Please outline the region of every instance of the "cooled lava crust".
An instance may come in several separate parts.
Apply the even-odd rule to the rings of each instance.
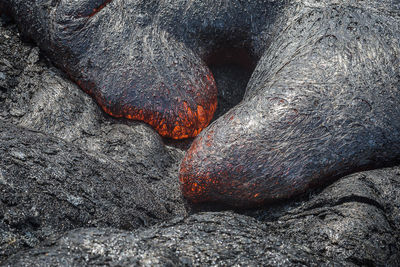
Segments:
[[[376,167],[400,161],[400,1],[385,0],[345,1],[325,0],[287,1],[191,0],[142,1],[124,0],[101,1],[91,0],[1,0],[0,8],[12,14],[24,34],[34,40],[55,65],[62,69],[110,115],[146,121],[162,135],[171,138],[184,138],[199,135],[194,141],[181,165],[180,179],[185,197],[194,202],[215,201],[236,206],[250,206],[297,195],[311,187],[360,169]],[[246,49],[254,59],[255,69],[247,87],[243,101],[200,133],[210,121],[216,108],[217,91],[213,77],[206,64],[215,52],[227,49]]]

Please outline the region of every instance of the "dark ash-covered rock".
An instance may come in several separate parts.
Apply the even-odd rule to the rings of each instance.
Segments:
[[[72,231],[59,239],[48,240],[42,247],[32,250],[24,254],[18,254],[10,258],[4,265],[17,266],[41,266],[58,265],[81,266],[104,264],[115,266],[137,265],[146,266],[230,266],[234,265],[253,266],[306,264],[313,265],[324,263],[334,263],[334,260],[328,260],[312,254],[306,247],[294,245],[285,241],[274,235],[266,235],[266,226],[253,218],[228,212],[221,212],[217,213],[202,213],[190,216],[186,219],[180,219],[145,230],[131,233],[109,229],[84,229]]]
[[[277,207],[256,212],[251,215],[267,223],[268,233],[277,234],[284,240],[290,240],[295,244],[307,246],[311,250],[328,258],[344,260],[355,265],[380,266],[399,266],[400,260],[400,167],[394,167],[357,173],[343,178],[315,194],[305,201],[299,201],[296,206],[293,202],[289,202],[289,208]]]
[[[167,223],[158,224],[147,229],[142,229],[131,232],[109,229],[81,229],[70,232],[62,236],[53,236],[37,248],[11,256],[3,265],[8,266],[27,266],[60,265],[83,266],[98,264],[119,265],[182,265],[195,266],[214,265],[225,266],[236,265],[247,266],[251,265],[310,266],[331,265],[364,266],[398,266],[400,262],[399,232],[400,214],[400,166],[350,175],[331,185],[317,194],[311,195],[307,201],[300,200],[273,207],[267,207],[263,210],[248,211],[241,215],[231,212],[209,212],[194,214],[185,219],[177,218]]]
[[[322,265],[371,266],[398,266],[400,262],[399,234],[400,212],[399,194],[400,190],[400,167],[358,173],[344,178],[337,183],[331,185],[318,194],[312,195],[308,201],[289,202],[279,207],[273,207],[257,211],[247,212],[247,216],[229,212],[209,212],[194,214],[185,219],[177,218],[167,223],[159,224],[146,230],[128,232],[109,229],[81,229],[70,232],[60,238],[56,236],[48,240],[39,248],[12,256],[6,263],[10,266],[34,266],[64,264],[76,266],[108,263],[112,265],[126,265],[130,264],[147,266],[160,265],[185,265],[192,266],[217,265],[221,266],[242,265],[318,266]]]
[[[400,159],[400,5],[398,1],[327,1],[292,1],[283,5],[283,15],[278,15],[274,33],[267,48],[263,53],[249,81],[243,101],[215,121],[199,134],[186,154],[181,166],[180,179],[185,197],[194,202],[215,202],[242,207],[260,205],[293,197],[307,191],[313,187],[324,185],[347,174],[362,170],[381,167],[387,164],[398,164]]]
[[[170,217],[168,212],[164,205],[148,186],[142,177],[126,171],[124,167],[111,159],[96,153],[88,154],[77,147],[65,141],[39,133],[20,128],[0,121],[0,208],[1,254],[2,258],[26,246],[33,246],[55,232],[86,226],[111,226],[124,229],[133,229],[164,220]]]
[[[209,212],[190,215],[185,219],[178,219],[129,232],[147,220],[149,224],[187,215],[177,178],[179,164],[190,141],[181,143],[163,140],[148,126],[142,123],[113,119],[104,114],[92,100],[45,59],[37,47],[20,41],[14,24],[0,19],[0,119],[19,126],[1,123],[0,158],[0,265],[39,265],[52,264],[81,266],[90,264],[197,265],[223,264],[228,265],[333,265],[377,265],[400,266],[399,230],[400,214],[400,168],[396,167],[359,173],[342,178],[324,189],[319,189],[309,196],[265,206],[257,210],[230,212]],[[223,105],[237,103],[243,90],[246,75],[236,68],[211,68],[220,91],[227,90],[220,95]],[[139,193],[156,204],[147,210],[139,209],[140,199],[131,193],[143,188]],[[302,1],[307,5],[320,8],[328,1]],[[87,197],[86,192],[78,188],[88,188],[97,193]],[[196,209],[217,210],[214,206],[200,206]],[[379,10],[393,14],[394,10]],[[370,7],[375,10],[380,5]]]

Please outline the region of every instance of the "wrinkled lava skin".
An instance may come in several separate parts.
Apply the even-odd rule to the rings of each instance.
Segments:
[[[183,42],[175,38],[172,31],[162,25],[158,21],[168,22],[158,10],[167,10],[159,1],[85,0],[76,1],[68,0],[37,0],[33,1],[17,0],[1,0],[1,7],[9,12],[15,19],[24,35],[34,40],[54,64],[66,72],[83,90],[92,95],[105,112],[113,116],[144,121],[152,126],[163,136],[176,139],[194,137],[210,123],[217,105],[217,92],[214,79],[210,71],[199,56]]]
[[[180,177],[184,194],[194,202],[215,201],[237,206],[255,205],[297,195],[312,187],[360,169],[376,167],[400,160],[400,1],[341,1],[340,5],[331,1],[306,1],[293,9],[287,8],[288,17],[259,61],[247,87],[243,101],[213,123],[196,138],[182,163]]]
[[[142,120],[150,124],[163,136],[181,138],[199,135],[194,141],[181,165],[180,180],[185,197],[194,202],[215,201],[236,206],[250,206],[296,195],[310,188],[359,169],[376,167],[400,160],[400,0],[336,0],[202,1],[181,0],[157,1],[34,0],[1,0],[0,7],[10,11],[24,34],[34,39],[55,64],[62,69],[87,92],[93,96],[106,112],[115,116]],[[243,101],[200,133],[209,122],[216,107],[216,89],[212,75],[204,63],[213,52],[225,47],[244,48],[255,58],[256,67],[247,87]]]

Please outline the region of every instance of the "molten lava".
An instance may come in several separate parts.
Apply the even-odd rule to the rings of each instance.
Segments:
[[[120,102],[129,103],[125,105],[112,103],[112,100],[107,99],[93,90],[95,86],[94,83],[78,81],[77,84],[87,93],[96,99],[96,101],[105,112],[113,117],[122,118],[126,118],[132,120],[140,120],[150,125],[163,137],[175,139],[182,139],[196,137],[209,124],[212,119],[217,107],[217,91],[215,85],[215,80],[210,72],[204,79],[205,88],[195,88],[197,98],[193,100],[188,95],[186,99],[196,103],[194,108],[185,100],[181,99],[176,103],[171,100],[161,99],[165,102],[171,102],[169,106],[175,106],[170,110],[161,110],[155,106],[153,102],[144,97],[140,99],[143,103],[139,106],[144,108],[138,108],[131,99],[127,96],[123,99],[117,100]],[[199,92],[209,92],[206,97]]]

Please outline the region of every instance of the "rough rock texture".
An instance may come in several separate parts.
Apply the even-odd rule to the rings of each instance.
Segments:
[[[124,167],[111,159],[97,153],[87,154],[79,148],[69,143],[56,138],[16,127],[0,121],[0,192],[0,221],[2,236],[0,257],[3,257],[23,245],[31,246],[57,231],[62,231],[85,226],[110,226],[127,229],[132,229],[159,221],[168,219],[170,215],[164,205],[150,189],[142,178],[133,172],[127,172]]]
[[[278,266],[316,266],[337,264],[343,266],[398,266],[400,262],[400,245],[398,241],[400,237],[400,168],[396,167],[354,174],[344,178],[304,201],[291,202],[262,210],[246,211],[247,215],[228,212],[205,212],[192,215],[185,219],[180,218],[142,230],[131,232],[125,232],[108,229],[82,229],[70,232],[61,237],[55,237],[50,239],[40,247],[24,253],[20,253],[9,258],[5,265],[14,266],[40,266],[54,264],[60,264],[76,266],[97,264],[122,265],[135,264],[147,266],[183,265],[194,266],[214,265],[225,266],[264,266],[269,265]]]
[[[185,196],[195,202],[214,201],[236,206],[250,206],[288,198],[352,172],[398,163],[400,159],[400,1],[327,1],[296,1],[285,6],[283,14],[272,28],[276,30],[269,46],[258,62],[249,82],[243,101],[210,125],[194,141],[187,153],[181,167],[180,178]]]
[[[235,56],[219,55],[224,59],[256,67],[248,84],[244,100],[215,122],[194,141],[181,166],[180,178],[184,195],[194,202],[214,201],[239,206],[252,206],[298,195],[313,187],[358,170],[384,166],[399,162],[400,140],[400,65],[398,57],[400,50],[400,4],[395,1],[372,0],[368,1],[287,1],[181,1],[63,0],[47,1],[3,0],[0,7],[13,16],[23,33],[34,41],[50,59],[95,100],[110,115],[145,121],[163,136],[179,139],[196,136],[211,120],[217,105],[217,93],[213,76],[204,61],[215,62],[219,50],[232,50]]]
[[[0,35],[0,120],[39,131],[65,140],[71,146],[80,147],[85,158],[89,154],[115,161],[115,165],[123,166],[124,174],[127,179],[127,189],[136,184],[128,184],[135,177],[147,183],[144,188],[151,188],[168,213],[175,216],[183,216],[187,214],[179,187],[178,176],[179,164],[190,141],[177,143],[161,139],[157,133],[144,123],[113,119],[102,112],[92,99],[54,68],[49,66],[35,46],[21,42],[16,26],[4,16],[1,20]],[[34,232],[22,225],[20,230],[6,224],[2,224],[1,247],[1,258],[23,247],[31,247],[46,236],[56,231],[90,225],[81,221],[63,226],[61,220],[59,225],[55,224],[48,229],[42,229],[46,222],[37,225]],[[226,67],[214,66],[213,69],[216,73],[217,81],[221,88],[219,98],[221,103],[237,103],[243,94],[248,75],[242,75],[238,66],[231,70]],[[46,214],[60,214],[59,207],[48,203],[44,203],[48,210]],[[23,222],[26,218],[22,211],[14,215],[15,220]],[[61,186],[59,190],[65,190],[64,194],[73,194],[69,188]],[[90,168],[81,161],[77,168]],[[128,204],[118,209],[124,210],[133,208]],[[107,226],[121,227],[109,220]],[[228,106],[221,106],[221,111],[226,110]],[[105,190],[107,184],[97,190]],[[7,210],[8,205],[4,203],[3,209]],[[28,146],[23,150],[30,151]],[[33,203],[25,209],[37,204]],[[110,170],[105,174],[112,174]],[[33,187],[32,190],[41,190]],[[127,228],[129,223],[125,222]]]
[[[218,213],[203,213],[194,215],[186,219],[177,219],[171,222],[143,231],[131,233],[109,229],[86,229],[73,231],[57,240],[50,240],[42,247],[30,251],[24,254],[18,254],[10,258],[5,265],[16,266],[27,266],[64,265],[76,266],[104,264],[124,266],[131,265],[158,266],[191,266],[218,265],[222,266],[243,265],[250,266],[271,265],[304,264],[333,263],[333,262],[311,254],[305,247],[295,246],[275,236],[266,236],[266,227],[258,221],[248,217],[227,212]]]
[[[179,164],[191,140],[180,142],[162,139],[148,126],[142,123],[111,119],[89,97],[50,64],[34,45],[20,42],[16,26],[7,20],[0,19],[0,120],[5,130],[0,133],[8,138],[0,141],[1,150],[12,143],[14,149],[0,152],[0,187],[2,191],[0,197],[0,266],[26,265],[102,265],[125,265],[129,263],[146,265],[190,265],[233,264],[246,266],[267,264],[288,266],[333,265],[400,266],[399,230],[400,226],[400,168],[396,167],[359,173],[342,178],[323,189],[317,189],[308,195],[256,209],[221,213],[215,205],[185,206],[179,189],[178,178]],[[211,66],[220,94],[221,111],[237,103],[243,93],[248,75],[233,66]],[[159,210],[160,218],[152,217],[142,209],[137,217],[132,203],[138,195],[126,194],[127,190],[137,190],[134,180],[147,190],[141,192],[159,204],[149,208]],[[133,229],[142,224],[138,218],[147,219],[149,224],[162,220],[163,213],[176,219],[131,231],[125,229]],[[83,199],[83,205],[78,204],[86,192],[75,190],[77,186],[94,190],[99,193]],[[63,174],[62,169],[79,174],[56,180],[52,178]],[[43,188],[58,190],[55,196],[43,193]],[[35,176],[50,181],[47,185],[32,180]],[[14,178],[14,189],[3,182]],[[96,182],[100,178],[105,179],[107,188]],[[75,158],[86,166],[68,162]],[[122,182],[118,184],[108,182],[114,178]],[[55,147],[56,155],[47,155]],[[90,169],[97,174],[97,178],[89,174]],[[89,199],[96,203],[95,209],[90,205]],[[192,214],[199,210],[214,211]],[[11,176],[4,170],[15,170]],[[40,160],[35,162],[32,153]],[[30,174],[17,176],[18,172]],[[21,128],[33,128],[36,132]],[[9,138],[14,133],[15,140]],[[24,156],[17,151],[25,151]],[[88,174],[84,180],[82,174]],[[102,213],[108,215],[98,217]]]
[[[399,266],[400,260],[400,167],[395,167],[358,173],[347,176],[332,184],[317,194],[313,195],[305,201],[301,201],[295,206],[290,202],[293,207],[288,209],[276,207],[271,210],[262,211],[257,215],[258,211],[251,215],[261,220],[266,221],[268,233],[277,235],[284,240],[290,240],[296,244],[306,246],[312,251],[331,259],[345,260],[349,263],[360,265],[372,266],[376,265]]]

